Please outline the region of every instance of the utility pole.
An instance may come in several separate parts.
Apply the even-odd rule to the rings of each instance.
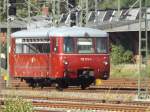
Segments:
[[[1,62],[1,43],[2,39],[0,39],[0,80],[2,76],[1,67],[2,69]],[[7,2],[4,1],[3,7],[3,11],[5,10],[4,7],[6,8],[5,3]],[[0,17],[0,23],[2,21]],[[1,33],[1,29],[0,27],[0,31]],[[1,13],[0,15],[1,17]],[[4,12],[2,12],[2,13],[3,13]]]
[[[141,4],[142,1],[140,0],[139,3],[139,67],[138,71],[139,69],[138,73],[139,71],[138,80],[138,99],[140,99],[141,91],[141,65],[142,61],[141,56],[141,21],[142,23],[141,19],[142,13],[141,12],[142,8],[141,10],[142,6],[142,2]]]
[[[100,22],[98,20],[98,0],[95,0],[95,11],[96,23]]]
[[[2,51],[1,53],[2,42],[1,44],[2,39],[0,39],[0,80],[2,75],[2,69],[1,71],[2,67],[2,64],[1,61],[2,63],[1,58]],[[1,33],[1,28],[0,31]]]
[[[89,2],[90,1],[86,0],[86,9],[85,13],[86,11],[85,17],[86,15],[86,24],[88,24],[88,18],[89,8],[88,4],[89,6]]]
[[[16,13],[16,0],[7,0],[7,74],[4,78],[4,79],[6,82],[6,87],[10,86],[9,85],[10,80],[9,67],[9,60],[10,46],[10,34],[11,30],[10,23],[14,15],[15,17]]]
[[[120,0],[118,0],[118,8],[117,17],[117,21],[121,20],[120,19]]]
[[[9,49],[10,45],[9,47],[10,43],[10,39],[9,41],[10,35],[10,19],[11,19],[9,15],[9,9],[10,5],[9,0],[7,0],[7,73],[6,78],[7,76],[6,80],[7,78],[6,83],[6,87],[10,86],[9,85],[9,77],[10,79],[9,72]]]
[[[2,75],[1,68],[2,70],[1,58],[1,40],[3,39],[0,39],[0,83],[1,81],[0,85],[0,89],[1,89],[2,85]],[[1,33],[1,28],[0,31]],[[1,92],[2,91],[0,91],[0,92]]]
[[[147,9],[147,0],[145,0],[145,30],[146,44],[146,60],[148,60],[148,23],[147,12],[148,14]],[[147,62],[146,64],[148,64]]]
[[[145,70],[146,68],[145,72],[146,70],[146,81],[148,78],[148,72],[147,74],[148,66],[148,61],[147,63],[148,59],[148,26],[147,13],[147,0],[145,0],[145,5],[144,3],[145,7],[145,17],[144,22],[145,20],[145,26],[144,24],[145,28],[145,43],[146,47],[145,45],[146,52],[145,56],[146,54],[145,58],[146,62],[145,61],[146,66]],[[146,99],[148,96],[148,86],[146,86]],[[147,83],[146,83],[147,85],[149,84]]]
[[[144,0],[145,1],[145,2],[144,6],[145,5],[144,9],[145,15],[144,21],[141,20],[143,20],[142,17],[142,8],[143,10],[142,2],[143,0],[140,0],[139,1],[139,69],[138,84],[138,99],[144,99],[148,98],[148,81],[147,83],[148,79],[147,69],[148,63],[147,64],[148,56],[148,35],[147,30],[148,26],[147,17],[147,0]],[[146,24],[142,24],[143,21]],[[141,91],[141,89],[144,89],[144,91]],[[144,29],[143,27],[144,25]]]
[[[88,22],[88,15],[89,9],[88,4],[89,6],[88,1],[89,0],[79,0],[79,5],[81,8],[80,21],[80,26],[85,26]]]
[[[60,14],[60,0],[52,0],[52,13],[53,21],[53,25],[56,26],[59,24]]]
[[[79,0],[80,12],[80,26],[83,26],[83,20],[84,22],[83,17],[83,1],[81,0]]]
[[[31,4],[30,6],[31,2],[32,1],[28,0],[28,24],[30,28],[31,18]]]

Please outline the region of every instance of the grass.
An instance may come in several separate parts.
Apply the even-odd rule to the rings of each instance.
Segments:
[[[136,64],[122,64],[120,65],[111,65],[111,70],[110,75],[111,73],[111,78],[126,78],[135,79],[136,78],[137,79],[139,75],[139,66]],[[150,77],[150,67],[149,65],[146,69],[145,66],[146,65],[141,65],[142,70],[141,71],[141,78],[144,78],[145,76]]]
[[[12,97],[5,99],[4,107],[5,107],[3,111],[1,112],[32,112],[33,110],[32,102],[27,101],[20,97],[10,98]]]

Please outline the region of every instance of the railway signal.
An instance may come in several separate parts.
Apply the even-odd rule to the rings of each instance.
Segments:
[[[16,13],[16,0],[9,0],[9,6],[7,7],[9,7],[8,11],[10,16],[14,15],[15,17]]]

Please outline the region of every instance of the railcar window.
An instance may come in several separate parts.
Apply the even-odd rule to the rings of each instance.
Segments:
[[[74,42],[73,38],[69,37],[65,37],[64,40],[64,52],[67,53],[73,53],[74,49]]]
[[[77,49],[78,53],[94,53],[93,39],[91,38],[78,38],[77,41]]]
[[[49,53],[50,51],[50,40],[48,39],[32,39],[29,38],[25,39],[16,39],[16,50],[15,48],[16,53]]]
[[[108,52],[107,45],[108,45],[107,42],[107,38],[96,38],[96,49],[97,53],[107,53]]]

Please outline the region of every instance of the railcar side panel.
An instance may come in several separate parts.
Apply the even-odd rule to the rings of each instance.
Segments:
[[[49,54],[35,54],[37,55],[33,54],[15,54],[14,57],[14,76],[17,77],[48,77],[49,75]]]

